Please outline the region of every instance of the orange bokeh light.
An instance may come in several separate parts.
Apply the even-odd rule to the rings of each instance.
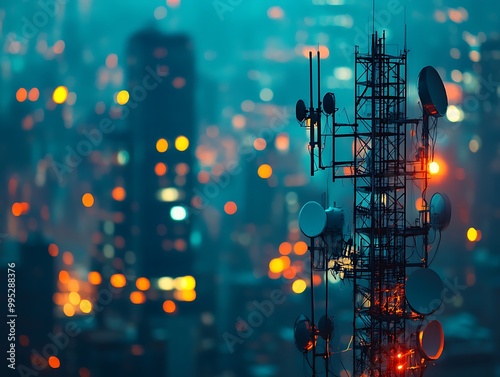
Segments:
[[[40,95],[38,88],[33,88],[29,91],[28,98],[29,100],[33,102],[38,100],[39,98],[39,93]]]
[[[150,287],[150,280],[145,277],[139,277],[136,281],[136,286],[139,290],[144,291],[148,290]]]
[[[59,272],[59,280],[60,282],[65,284],[69,282],[70,278],[68,271],[62,270]]]
[[[176,304],[171,300],[166,300],[163,304],[163,310],[167,313],[174,313],[176,309]]]
[[[27,90],[24,88],[19,88],[16,93],[16,97],[17,101],[22,102],[26,100],[28,95]]]
[[[167,168],[166,164],[160,162],[155,165],[155,174],[158,176],[162,176],[166,174],[167,170]]]
[[[112,196],[114,200],[118,201],[122,201],[124,200],[126,196],[126,192],[124,188],[122,187],[115,187],[112,191]]]
[[[96,271],[90,271],[88,275],[88,280],[90,284],[94,285],[98,285],[102,282],[102,278],[100,273]]]
[[[91,207],[94,203],[94,199],[93,195],[89,193],[85,193],[82,197],[82,202],[85,207]]]
[[[124,275],[122,274],[113,274],[110,278],[110,282],[113,287],[117,288],[121,288],[125,286],[126,284],[126,279]]]
[[[232,201],[227,201],[224,206],[224,211],[227,213],[225,214],[231,215],[235,214],[237,211],[237,207],[236,203]]]
[[[282,242],[279,247],[279,253],[282,255],[287,255],[291,253],[292,249],[292,245],[288,242]]]
[[[140,291],[134,291],[130,293],[130,301],[134,304],[142,304],[146,301],[146,297],[144,293]]]
[[[303,255],[307,252],[308,248],[307,244],[303,241],[300,241],[296,242],[293,248],[295,254],[298,255]]]
[[[48,363],[51,368],[56,369],[60,367],[60,360],[55,356],[50,356],[48,360]]]
[[[63,263],[67,265],[72,265],[74,260],[72,253],[68,251],[67,251],[62,254]]]
[[[48,246],[48,252],[52,257],[56,257],[58,255],[59,251],[59,250],[56,244],[52,243]]]

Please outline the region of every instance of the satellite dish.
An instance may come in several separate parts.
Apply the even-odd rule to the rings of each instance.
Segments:
[[[298,221],[300,229],[304,235],[311,238],[319,236],[325,228],[327,221],[327,216],[322,206],[318,202],[310,201],[305,203],[300,212]]]
[[[296,104],[296,117],[299,122],[303,122],[306,118],[307,114],[306,106],[303,100],[298,100]]]
[[[442,326],[439,321],[433,320],[427,324],[424,329],[419,331],[419,346],[420,350],[424,355],[428,359],[433,360],[437,360],[441,355],[443,351],[444,347],[444,334]]]
[[[325,340],[333,338],[334,326],[333,318],[329,316],[323,315],[320,319],[318,323],[318,334]]]
[[[429,315],[439,308],[442,302],[443,283],[440,277],[432,270],[428,268],[419,268],[409,275],[406,284],[406,298],[411,309],[415,312],[422,315]]]
[[[441,231],[447,228],[450,222],[451,218],[451,203],[449,198],[446,194],[442,193],[435,193],[432,197],[430,203],[430,222],[433,229]]]
[[[326,114],[331,115],[335,110],[335,97],[333,93],[329,92],[325,94],[323,98],[323,107]]]
[[[442,117],[446,114],[448,103],[446,91],[443,82],[435,68],[431,66],[426,66],[420,71],[418,81],[418,92],[420,100],[424,109],[430,116],[437,117]]]
[[[309,319],[303,315],[301,315],[295,320],[294,331],[294,336],[295,344],[298,350],[305,353],[312,349],[315,340],[313,327]]]

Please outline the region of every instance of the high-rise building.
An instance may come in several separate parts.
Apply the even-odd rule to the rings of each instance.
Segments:
[[[194,86],[194,58],[190,38],[180,35],[173,36],[164,35],[153,29],[148,29],[139,32],[130,39],[127,52],[128,74],[128,122],[133,143],[130,168],[130,200],[134,213],[133,217],[132,234],[136,234],[134,248],[139,257],[139,270],[148,277],[177,276],[189,274],[192,266],[192,256],[189,245],[190,225],[188,217],[193,188],[191,171],[193,166],[192,150],[195,120]]]

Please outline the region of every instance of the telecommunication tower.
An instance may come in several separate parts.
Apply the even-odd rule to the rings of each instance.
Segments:
[[[313,176],[317,170],[331,169],[333,181],[344,179],[352,181],[353,190],[351,234],[344,234],[344,211],[336,207],[325,208],[316,202],[307,202],[299,213],[299,228],[310,240],[309,248],[311,269],[311,320],[302,314],[296,321],[294,331],[296,346],[305,354],[312,353],[312,376],[316,376],[321,365],[327,376],[331,373],[329,361],[335,353],[331,351],[330,341],[333,336],[333,316],[329,309],[328,279],[324,279],[325,293],[323,313],[317,324],[313,278],[315,274],[333,274],[334,278],[347,279],[353,284],[353,336],[347,347],[353,354],[352,372],[354,376],[421,376],[428,365],[440,357],[444,346],[444,336],[441,324],[427,317],[441,306],[443,285],[439,276],[430,267],[429,255],[439,247],[442,232],[449,224],[451,217],[451,204],[446,194],[436,193],[429,200],[428,185],[437,131],[437,120],[446,114],[448,104],[444,85],[437,71],[431,66],[423,67],[418,78],[418,91],[422,108],[422,117],[414,119],[407,118],[407,49],[393,55],[387,52],[385,32],[372,34],[369,53],[362,53],[355,47],[355,110],[354,123],[337,123],[336,118],[337,109],[334,93],[327,93],[320,101],[320,53],[317,51],[317,107],[313,102],[313,54],[309,52],[310,72],[310,106],[300,99],[295,107],[298,122],[309,131],[310,172]],[[409,218],[407,190],[410,184],[420,187],[421,207],[416,218]],[[352,144],[352,153],[346,158],[339,158],[341,144]],[[325,156],[325,145],[331,146],[331,155]],[[325,342],[319,348],[317,342]]]

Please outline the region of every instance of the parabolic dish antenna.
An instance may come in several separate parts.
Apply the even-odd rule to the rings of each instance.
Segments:
[[[426,268],[419,268],[410,274],[406,282],[406,298],[411,309],[415,312],[422,315],[429,315],[439,308],[442,302],[442,298],[443,284],[441,278],[433,270]]]
[[[427,324],[424,329],[419,331],[419,347],[421,351],[427,359],[433,360],[437,360],[441,355],[443,351],[444,347],[444,334],[442,326],[438,320],[433,320]]]
[[[318,334],[325,340],[333,338],[334,326],[333,318],[329,316],[323,315],[322,315],[318,323]]]
[[[298,100],[296,104],[296,118],[299,122],[303,122],[306,118],[307,114],[306,106],[303,100]]]
[[[434,117],[442,117],[446,114],[448,103],[446,91],[443,82],[435,68],[431,66],[426,66],[420,71],[418,79],[418,94],[423,107],[427,114]]]
[[[449,198],[446,194],[442,193],[435,193],[432,197],[430,203],[430,222],[433,229],[441,231],[447,228],[450,222],[451,218],[451,203]]]
[[[327,216],[322,206],[318,202],[310,201],[305,203],[300,212],[298,221],[300,229],[304,235],[311,238],[319,236],[323,232],[326,225],[327,220]]]
[[[323,98],[323,108],[326,114],[331,115],[335,110],[335,97],[333,93],[329,92],[325,94]]]
[[[314,330],[312,325],[309,319],[303,315],[301,315],[295,320],[294,331],[294,336],[295,344],[298,350],[305,353],[306,352],[313,348],[314,336]]]

